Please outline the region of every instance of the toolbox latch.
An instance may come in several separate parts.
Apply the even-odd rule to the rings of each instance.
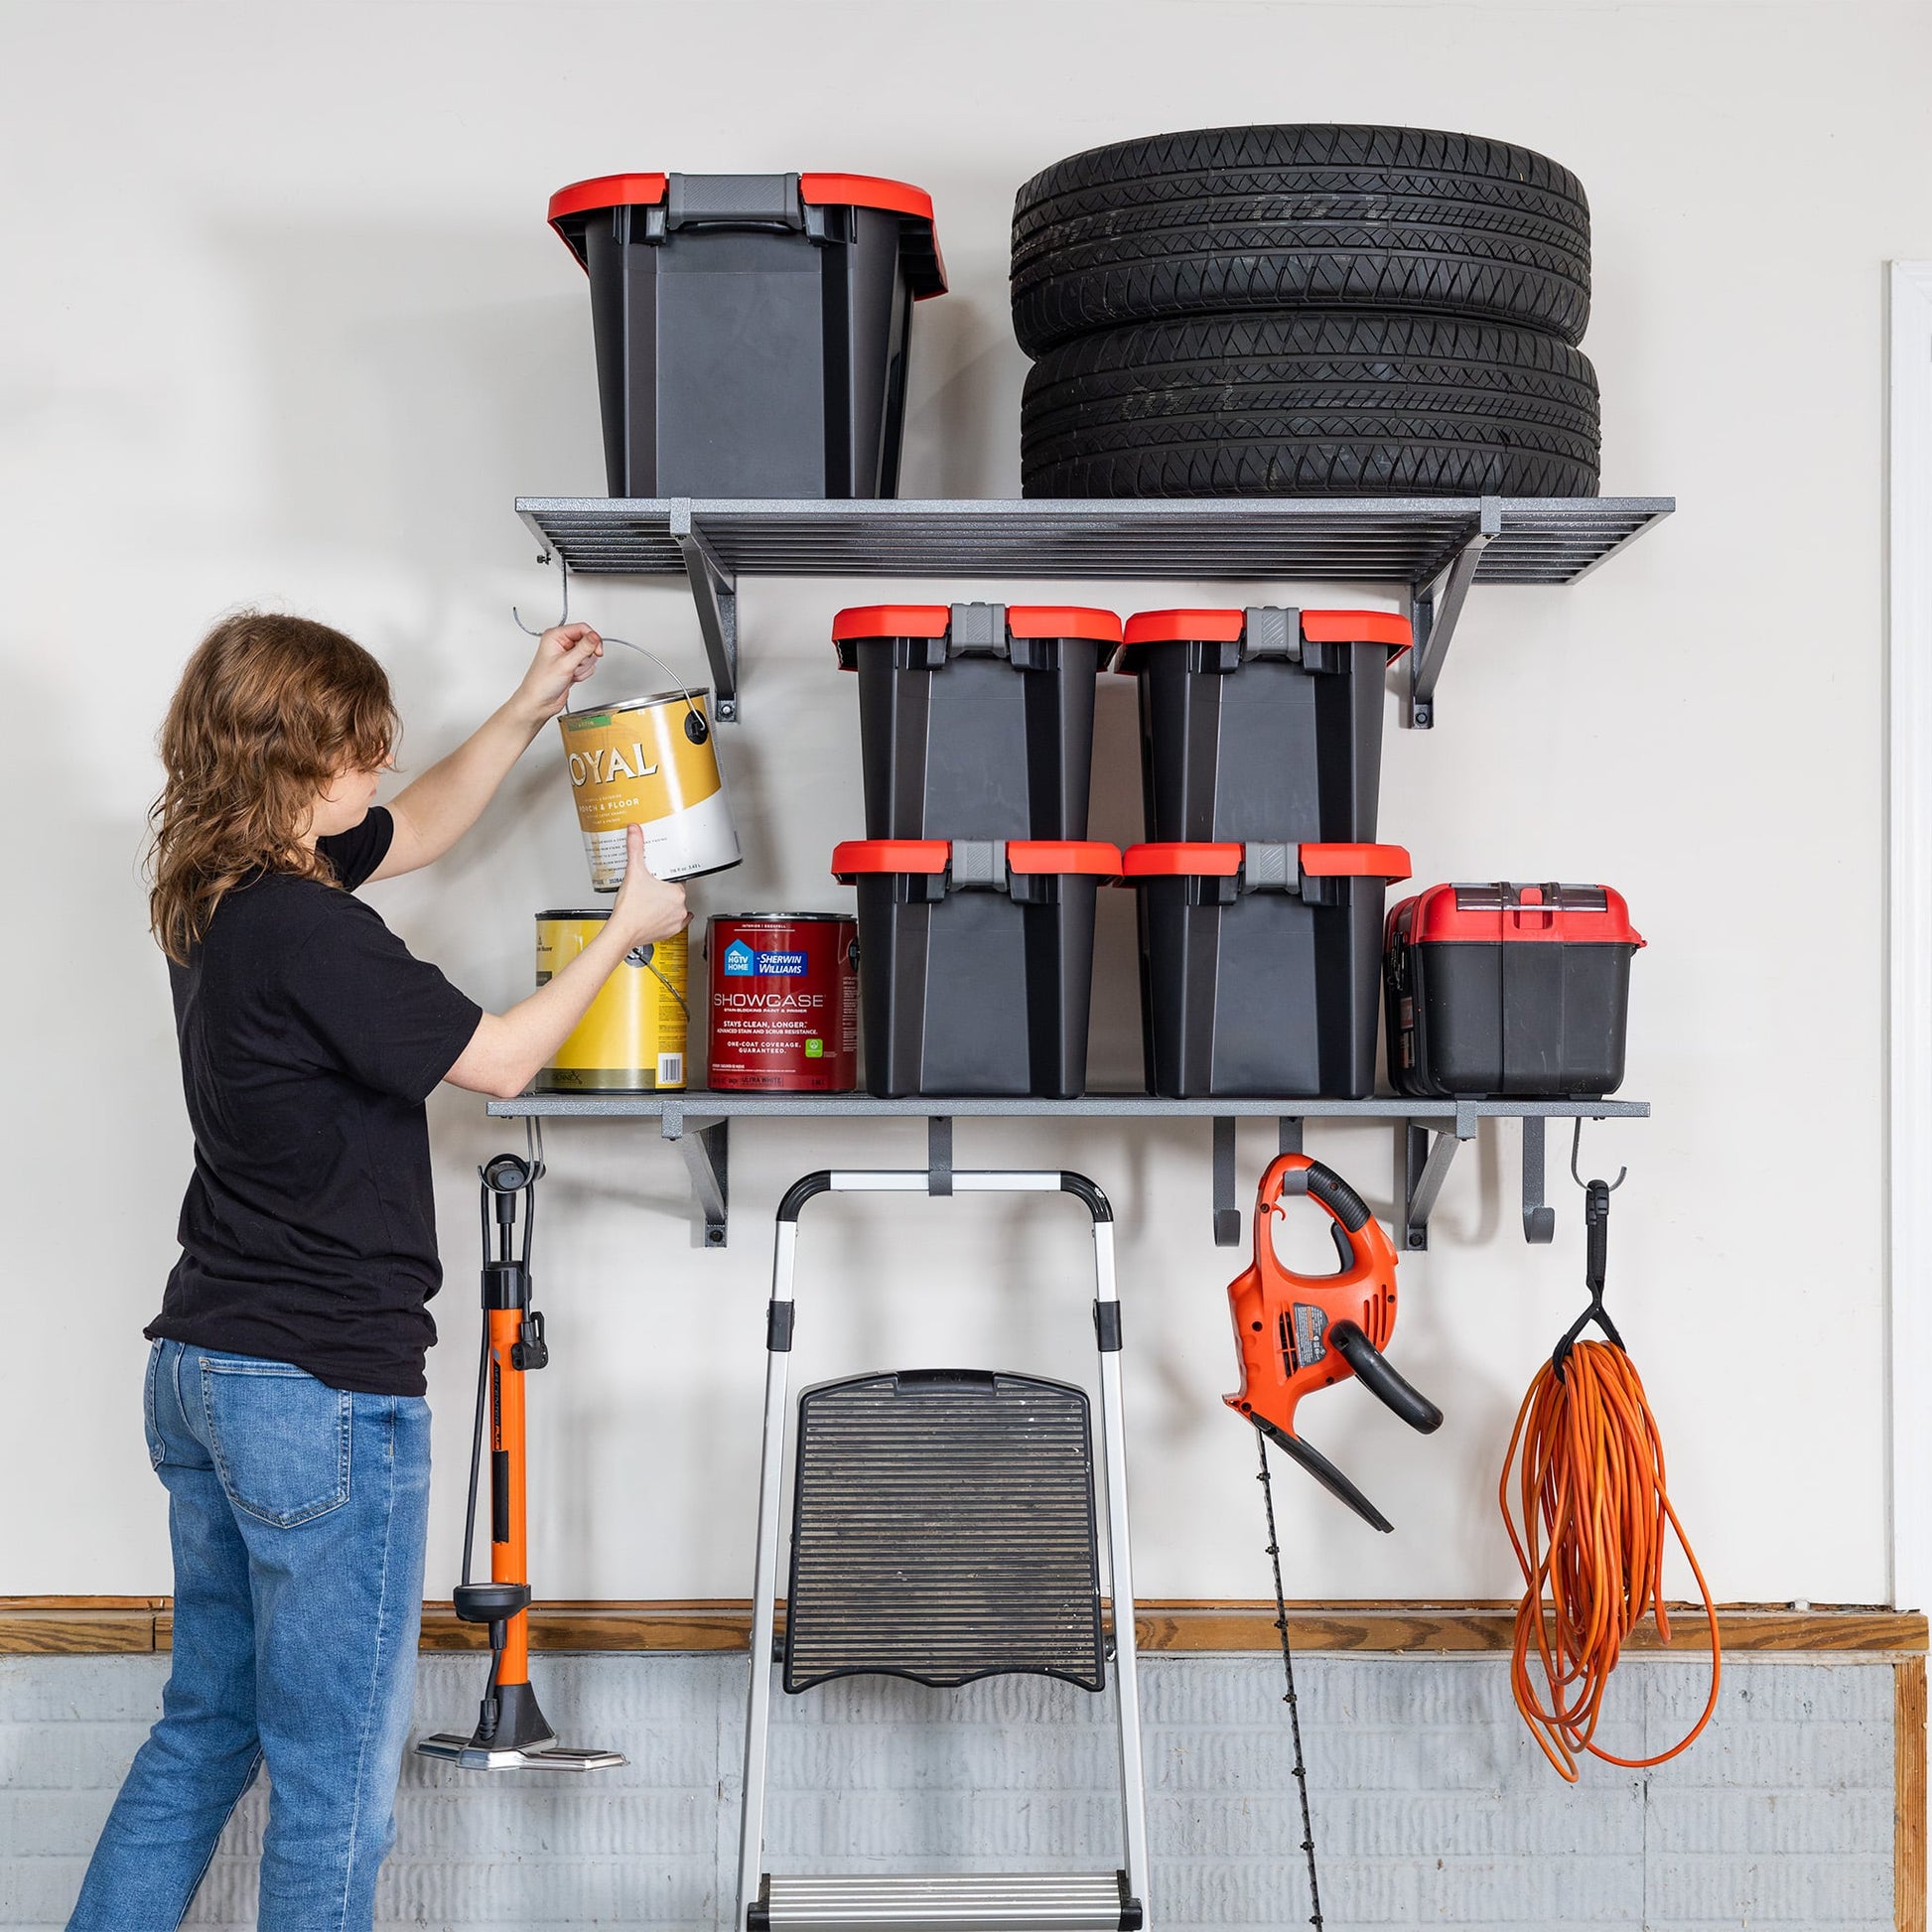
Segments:
[[[1302,884],[1299,846],[1276,843],[1245,843],[1243,849],[1243,877],[1249,892],[1269,891],[1291,893],[1299,891]]]
[[[689,175],[672,173],[668,176],[664,219],[667,230],[705,226],[749,228],[804,232],[805,222],[799,175]]]
[[[1008,885],[1007,848],[1005,841],[956,841],[951,845],[950,878],[954,889],[1004,891]]]
[[[1303,654],[1301,610],[1290,607],[1249,607],[1243,612],[1244,625],[1240,654],[1242,662],[1260,659],[1282,660],[1300,664]]]
[[[1009,654],[1007,606],[995,603],[967,603],[950,606],[948,647],[951,655],[985,655],[1004,657]]]

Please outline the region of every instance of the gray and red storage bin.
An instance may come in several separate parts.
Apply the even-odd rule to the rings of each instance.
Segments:
[[[1117,847],[1084,841],[874,840],[843,843],[834,852],[833,873],[857,889],[866,1082],[874,1096],[993,1095],[1075,1098],[1085,1091],[1096,892],[1122,870]]]
[[[1623,1079],[1630,960],[1645,943],[1631,925],[1624,897],[1604,885],[1492,883],[1438,885],[1403,900],[1388,915],[1385,967],[1390,1077],[1399,1092],[1411,1096],[1596,1097],[1614,1092]]]
[[[929,196],[906,183],[843,174],[724,175],[637,173],[603,177],[566,186],[550,199],[548,216],[589,277],[608,483],[616,497],[891,497],[897,492],[912,304],[946,290]]]
[[[1147,838],[1159,842],[1268,841],[1289,843],[1373,841],[1376,836],[1386,666],[1413,642],[1410,621],[1400,614],[1374,611],[1313,611],[1267,607],[1144,612],[1129,619],[1113,669],[1138,678]]]
[[[1094,608],[975,604],[860,607],[838,612],[832,632],[841,665],[857,674],[867,833],[872,839],[1084,840],[1087,833],[1096,674],[1122,640],[1118,616]]]
[[[1162,1097],[1250,1096],[1364,1098],[1374,1089],[1383,914],[1387,884],[1409,876],[1410,856],[1400,847],[1362,843],[1222,842],[1144,843],[1123,854],[1123,883],[1137,892],[1147,1086]]]

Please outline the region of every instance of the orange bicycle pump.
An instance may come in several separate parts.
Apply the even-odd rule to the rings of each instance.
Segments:
[[[418,1742],[418,1752],[473,1768],[544,1767],[582,1769],[624,1764],[621,1753],[560,1748],[529,1682],[525,1387],[527,1375],[548,1366],[543,1315],[532,1307],[530,1263],[536,1181],[544,1172],[541,1161],[501,1154],[481,1170],[483,1258],[482,1277],[483,1323],[461,1582],[452,1594],[458,1618],[487,1626],[492,1667],[473,1734],[437,1733]],[[485,1439],[488,1447],[490,1582],[472,1582],[477,1502]],[[518,1200],[523,1206],[520,1251],[517,1236]]]

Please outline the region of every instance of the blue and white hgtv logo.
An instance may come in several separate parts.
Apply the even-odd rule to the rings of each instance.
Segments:
[[[807,969],[807,956],[800,952],[757,952],[745,942],[737,941],[728,946],[724,955],[724,972],[727,977],[803,977]]]

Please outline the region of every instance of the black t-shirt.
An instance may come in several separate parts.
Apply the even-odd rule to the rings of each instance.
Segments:
[[[344,888],[268,872],[224,896],[187,967],[170,968],[187,1104],[195,1139],[195,1168],[180,1217],[181,1258],[169,1278],[162,1311],[145,1333],[234,1353],[294,1363],[341,1390],[422,1396],[425,1350],[437,1337],[424,1304],[440,1287],[425,1100],[470,1043],[482,1012],[432,965],[415,959],[374,910],[350,895],[378,868],[394,836],[390,813],[377,807],[352,831],[318,841]]]

